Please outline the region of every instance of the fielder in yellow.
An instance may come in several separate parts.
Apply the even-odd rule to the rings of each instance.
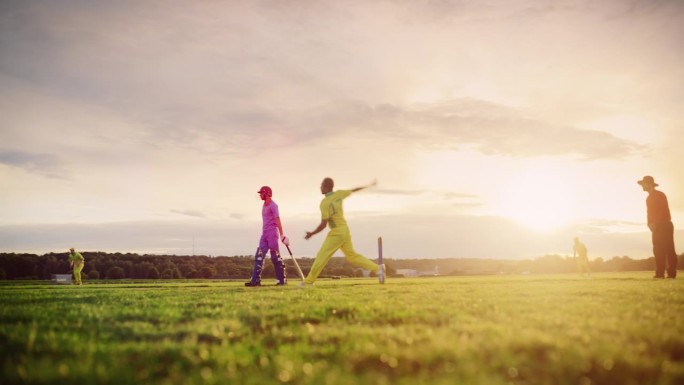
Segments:
[[[70,250],[69,257],[70,263],[70,267],[73,267],[73,273],[76,286],[82,284],[81,276],[81,272],[84,266],[84,260],[83,256],[72,247]]]
[[[578,268],[580,275],[584,275],[585,271],[588,276],[591,276],[591,272],[589,268],[589,265],[587,251],[587,247],[580,241],[578,237],[574,237],[573,253],[573,257],[576,257],[577,259]]]
[[[306,278],[300,286],[312,285],[332,256],[340,248],[344,254],[347,260],[351,264],[377,273],[380,282],[384,284],[385,274],[384,265],[378,265],[362,255],[356,252],[352,243],[351,235],[344,216],[343,207],[343,200],[354,192],[373,186],[378,182],[374,182],[370,185],[347,190],[341,190],[333,191],[334,183],[331,178],[325,178],[322,182],[320,187],[321,193],[325,195],[320,204],[321,216],[321,222],[315,230],[306,233],[305,238],[307,240],[327,227],[331,228],[320,249]]]

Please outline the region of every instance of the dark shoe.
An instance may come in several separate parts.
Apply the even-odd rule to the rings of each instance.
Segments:
[[[244,284],[246,287],[256,287],[261,286],[261,283],[257,283],[247,282]]]
[[[669,276],[666,278],[671,279],[676,279],[676,276]]]
[[[654,274],[653,279],[664,279],[665,277],[661,275],[655,275]]]
[[[276,286],[287,286],[287,283],[276,283],[275,287]]]

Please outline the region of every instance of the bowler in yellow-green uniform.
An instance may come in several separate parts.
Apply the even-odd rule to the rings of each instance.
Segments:
[[[327,225],[330,229],[322,245],[305,280],[301,285],[312,285],[316,279],[335,252],[339,249],[345,254],[347,261],[354,265],[377,273],[380,282],[384,283],[385,273],[384,265],[378,265],[362,255],[356,252],[353,246],[350,232],[344,217],[343,206],[343,200],[352,193],[375,185],[376,181],[370,185],[347,190],[341,190],[333,191],[334,181],[330,178],[325,178],[320,185],[321,193],[325,195],[320,204],[321,221],[318,227],[310,232],[306,232],[305,240],[323,230]]]
[[[72,247],[69,254],[70,266],[73,267],[73,272],[75,284],[80,285],[82,284],[81,277],[81,272],[84,266],[84,260],[83,256]]]

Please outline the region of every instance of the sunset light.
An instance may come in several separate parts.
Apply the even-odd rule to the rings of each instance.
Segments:
[[[533,230],[541,232],[550,232],[572,223],[577,217],[579,210],[578,203],[575,199],[573,186],[561,175],[552,175],[542,168],[524,171],[506,184],[501,186],[501,198],[498,208],[500,214],[516,221]]]
[[[592,234],[587,244],[591,257],[621,255],[646,258],[653,254],[645,218],[645,194],[635,181],[652,174],[669,196],[677,244],[684,244],[684,180],[681,173],[681,144],[684,140],[681,94],[684,66],[682,2],[566,1],[562,6],[537,0],[501,1],[495,7],[476,1],[322,1],[311,4],[298,2],[204,2],[200,4],[140,2],[12,2],[4,6],[0,26],[0,212],[0,249],[13,252],[49,252],[76,244],[80,250],[221,255],[252,254],[262,221],[257,189],[268,184],[280,209],[283,225],[297,255],[314,255],[319,247],[303,237],[319,221],[320,183],[325,176],[335,179],[335,189],[350,189],[377,179],[379,185],[348,198],[348,217],[361,252],[382,234],[390,257],[417,258],[440,256],[489,258],[504,252],[512,258],[526,258],[566,249],[575,233]],[[502,234],[516,241],[498,249]]]

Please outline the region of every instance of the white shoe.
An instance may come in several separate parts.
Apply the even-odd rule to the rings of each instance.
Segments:
[[[302,281],[298,285],[298,287],[304,289],[310,287],[314,286],[312,285],[314,284],[309,284]]]
[[[378,279],[380,284],[384,284],[385,282],[385,266],[384,264],[380,264],[379,267],[377,275],[378,275]]]

